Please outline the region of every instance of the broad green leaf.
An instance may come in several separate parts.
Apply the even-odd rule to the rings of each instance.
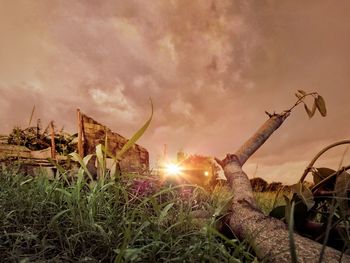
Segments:
[[[99,174],[100,178],[104,181],[104,177],[106,173],[106,154],[103,150],[102,148],[103,148],[102,144],[100,144],[96,146],[96,155],[98,164]]]
[[[310,119],[311,118],[314,116],[314,115],[316,111],[317,106],[316,105],[316,99],[314,102],[311,110],[307,107],[306,103],[304,103],[304,107]]]
[[[305,110],[307,113],[310,119],[311,118],[312,118],[314,114],[312,112],[304,102],[304,106]]]
[[[269,214],[269,216],[271,216],[278,219],[282,219],[286,216],[285,215],[286,206],[278,206],[274,208]]]
[[[93,154],[90,154],[86,156],[82,159],[85,166],[87,166],[88,163],[93,156]]]
[[[103,151],[103,155],[104,160],[106,160],[107,156],[108,144],[108,135],[106,130],[105,135],[105,140],[104,149],[106,149],[106,151],[104,151],[103,150],[103,146],[101,150]]]
[[[307,207],[308,211],[309,210],[315,205],[315,203],[314,199],[313,194],[310,188],[304,184],[302,184],[301,190],[302,188],[302,192],[301,192],[304,203]]]
[[[312,116],[315,114],[317,106],[316,105],[316,100],[315,98],[312,109],[311,110]]]
[[[300,90],[297,91],[304,96],[308,94],[303,90],[300,89]]]
[[[307,210],[309,210],[314,206],[315,202],[313,198],[313,195],[311,191],[308,187],[301,183],[297,183],[291,187],[294,193],[296,193],[306,206],[307,206]]]
[[[81,157],[78,153],[74,152],[69,154],[72,158],[72,160],[80,163],[81,161],[82,163],[82,158]]]
[[[144,125],[134,134],[122,148],[116,155],[116,159],[120,161],[122,157],[126,151],[130,149],[141,136],[142,136],[149,126],[151,122],[153,115],[153,104],[151,100],[151,115]]]
[[[316,168],[312,169],[313,180],[315,185],[319,183],[326,178],[337,171],[334,170],[329,168],[325,168],[321,167],[323,168]],[[335,178],[334,178],[322,186],[321,188],[325,190],[333,190],[334,188],[335,182]]]
[[[284,196],[286,200],[287,206],[286,213],[286,217],[285,215],[286,220],[290,217],[291,203],[293,203],[295,204],[294,213],[294,225],[297,230],[300,226],[302,226],[309,213],[307,207],[303,201],[299,196],[298,194],[294,193],[291,200],[287,202],[288,198],[285,196]]]
[[[326,105],[324,100],[322,96],[318,95],[315,101],[316,101],[316,104],[317,108],[322,116],[325,117],[327,114]]]
[[[80,155],[78,153],[74,152],[69,155],[71,156],[73,161],[79,162],[79,163],[81,167],[78,173],[84,172],[88,175],[91,180],[93,180],[93,176],[92,175],[88,169],[87,166],[87,164],[92,157],[93,155],[91,154],[86,156],[82,159]]]
[[[104,154],[102,149],[102,145],[100,144],[99,143],[96,147],[96,155],[99,166],[100,167],[103,169],[105,168],[105,163]]]
[[[118,162],[114,161],[113,165],[111,166],[110,173],[112,178],[114,179],[120,176],[121,175],[121,171],[120,166]]]

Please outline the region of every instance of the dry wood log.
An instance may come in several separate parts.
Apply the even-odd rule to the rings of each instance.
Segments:
[[[242,169],[242,166],[248,159],[281,125],[289,115],[291,111],[287,111],[281,114],[273,114],[247,142],[234,154],[227,155],[221,163],[224,169],[225,175],[234,194],[231,205],[231,211],[227,219],[229,225],[233,232],[241,239],[248,240],[254,249],[258,257],[269,262],[291,262],[291,257],[289,245],[289,236],[288,227],[281,221],[263,214],[261,210],[257,206],[249,179]],[[295,246],[298,262],[319,262],[322,245],[314,241],[294,233]],[[326,247],[322,262],[350,262],[350,256],[344,255],[340,252],[332,248]]]

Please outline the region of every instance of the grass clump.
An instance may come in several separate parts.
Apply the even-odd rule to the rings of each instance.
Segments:
[[[197,187],[185,186],[158,185],[151,180],[128,175],[118,180],[105,179],[87,182],[84,178],[65,180],[63,175],[52,180],[42,175],[31,177],[3,170],[0,174],[0,259],[5,262],[252,262],[254,258],[245,245],[234,239],[227,239],[215,230],[216,218],[214,217],[199,224],[191,215],[192,211],[200,209],[212,211],[214,215],[220,213],[222,199]],[[140,191],[146,181],[147,191]]]

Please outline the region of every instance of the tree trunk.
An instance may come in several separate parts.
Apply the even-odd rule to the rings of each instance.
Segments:
[[[269,262],[291,262],[291,257],[289,243],[289,234],[288,227],[281,221],[263,214],[261,210],[257,206],[249,179],[242,169],[242,166],[248,159],[272,134],[284,121],[289,116],[289,112],[283,112],[285,113],[272,115],[260,128],[235,154],[227,155],[225,159],[221,162],[228,182],[234,193],[231,206],[231,211],[228,217],[228,222],[233,232],[241,239],[248,240],[254,249],[259,259],[266,260]],[[294,233],[295,246],[298,262],[319,262],[320,253],[322,248],[321,244]],[[327,247],[323,256],[323,262],[350,262],[350,257],[332,248]]]

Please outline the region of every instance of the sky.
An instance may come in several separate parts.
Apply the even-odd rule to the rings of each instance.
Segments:
[[[76,132],[76,108],[128,138],[145,122],[150,113],[149,97],[153,102],[155,111],[151,126],[138,143],[149,150],[152,164],[161,154],[165,143],[171,158],[179,150],[194,154],[200,154],[222,158],[228,153],[233,153],[268,118],[264,111],[281,112],[296,102],[295,91],[299,89],[321,93],[327,103],[328,115],[324,118],[318,115],[309,120],[302,106],[296,108],[285,122],[243,167],[250,177],[261,177],[268,181],[297,182],[308,163],[317,152],[330,143],[350,138],[350,15],[350,1],[254,0],[154,0],[150,1],[138,0],[35,0],[0,0],[0,133],[9,133],[14,126],[27,127],[33,105],[35,105],[35,119],[40,118],[44,126],[53,119],[56,126],[72,133]],[[325,154],[317,165],[338,168],[343,155],[345,164],[350,162],[350,153],[345,154],[346,146]]]

